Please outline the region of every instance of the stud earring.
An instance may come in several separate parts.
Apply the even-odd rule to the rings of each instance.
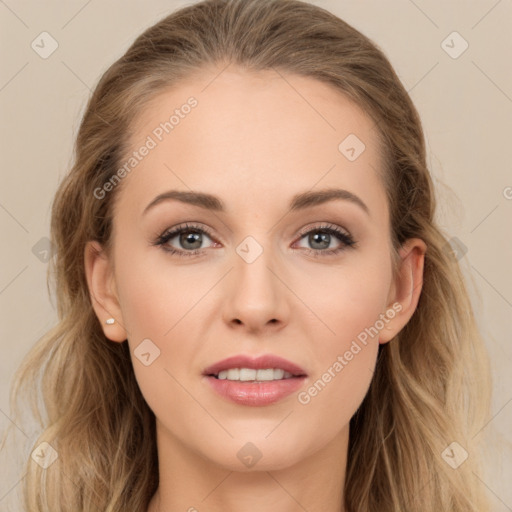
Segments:
[[[111,325],[115,323],[115,319],[114,318],[111,318],[107,319],[105,323],[109,325]]]

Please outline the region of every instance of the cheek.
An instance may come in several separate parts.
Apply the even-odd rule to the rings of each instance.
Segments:
[[[200,283],[194,283],[194,276],[179,269],[173,270],[171,265],[158,253],[158,249],[154,248],[150,251],[133,251],[126,256],[129,251],[124,251],[120,242],[118,263],[116,267],[116,281],[118,285],[119,299],[126,328],[133,342],[144,338],[167,339],[174,327],[187,313],[193,306],[198,297],[198,293],[201,289]]]
[[[322,344],[322,350],[317,350],[317,363],[306,387],[297,394],[297,417],[305,418],[303,425],[305,436],[317,436],[315,443],[326,443],[333,439],[343,427],[349,424],[350,420],[360,406],[369,388],[372,379],[379,347],[377,334],[373,339],[361,326],[371,325],[369,313],[365,310],[365,315],[344,316],[346,322],[339,321],[335,327],[338,334]]]
[[[162,288],[160,284],[147,281],[143,284],[127,281],[124,288],[129,294],[129,302],[123,305],[123,315],[130,315],[128,340],[135,376],[143,397],[156,416],[166,424],[171,425],[176,422],[173,411],[190,411],[193,407],[193,401],[186,391],[188,372],[194,362],[193,330],[187,330],[190,325],[186,312],[191,308],[179,300],[179,293],[174,287]],[[194,410],[195,415],[200,412]]]
[[[170,411],[190,407],[192,401],[181,385],[187,378],[187,369],[193,367],[195,350],[194,341],[195,314],[194,306],[207,289],[204,283],[196,282],[191,272],[173,271],[170,277],[169,266],[162,257],[149,262],[147,253],[132,251],[128,254],[119,243],[119,254],[116,266],[116,279],[119,298],[125,327],[128,333],[128,340],[135,376],[142,394],[151,409],[159,416],[164,416]]]
[[[372,264],[368,262],[341,269],[337,272],[331,270],[330,279],[322,281],[330,285],[321,293],[309,294],[311,307],[329,329],[322,328],[323,335],[316,335],[314,373],[311,377],[309,384],[297,398],[304,410],[309,411],[311,420],[326,438],[334,436],[339,427],[347,424],[362,402],[368,390],[374,371],[379,345],[379,333],[386,324],[381,319],[381,314],[386,312],[386,301],[390,283],[385,260],[380,262],[376,257]],[[327,411],[329,419],[328,424],[321,425]]]
[[[363,255],[356,258],[337,268],[331,268],[317,272],[312,279],[310,271],[309,277],[304,278],[304,290],[309,287],[305,302],[323,324],[322,331],[322,344],[331,358],[333,353],[342,352],[349,349],[351,341],[359,337],[359,341],[378,342],[378,330],[374,328],[381,313],[385,313],[391,280],[391,275],[388,269],[388,259]],[[312,280],[316,286],[311,287]],[[378,326],[383,327],[379,321]]]

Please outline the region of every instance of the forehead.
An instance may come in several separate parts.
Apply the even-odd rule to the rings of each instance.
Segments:
[[[382,187],[378,175],[382,168],[380,140],[373,119],[346,96],[328,84],[313,79],[271,70],[252,72],[228,69],[204,72],[179,83],[157,95],[148,102],[131,128],[130,152],[146,145],[151,147],[123,181],[123,202],[140,208],[157,194],[169,189],[198,190],[225,197],[228,206],[261,208],[263,202],[274,203],[306,190],[336,186],[341,186],[363,196],[377,207],[382,200]]]

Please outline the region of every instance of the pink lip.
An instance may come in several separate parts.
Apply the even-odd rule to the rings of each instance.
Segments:
[[[241,405],[254,406],[262,406],[274,403],[296,391],[302,386],[307,377],[306,372],[299,366],[283,358],[271,354],[267,354],[254,358],[243,355],[234,356],[218,362],[204,370],[203,374],[211,387],[221,396]],[[226,379],[219,379],[215,377],[219,372],[232,368],[245,368],[258,369],[279,368],[291,373],[293,377],[274,381],[258,382],[230,381]]]
[[[258,369],[279,368],[284,370],[295,376],[306,376],[306,372],[299,366],[281,357],[270,354],[267,354],[254,358],[244,355],[237,355],[220,361],[208,367],[203,371],[203,375],[218,375],[218,372],[232,368],[243,368]]]
[[[273,381],[261,382],[251,382],[231,381],[224,379],[220,380],[212,376],[205,376],[204,379],[206,379],[211,387],[221,396],[241,405],[252,406],[260,406],[269,405],[278,401],[298,390],[307,378],[306,376],[296,377]]]

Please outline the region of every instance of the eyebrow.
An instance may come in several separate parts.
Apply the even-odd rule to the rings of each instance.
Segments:
[[[330,188],[317,191],[309,191],[295,195],[290,202],[289,209],[293,211],[301,210],[335,200],[345,200],[357,205],[368,215],[370,215],[369,208],[358,196],[347,190],[334,188]],[[142,214],[143,215],[158,204],[170,200],[175,200],[216,212],[226,212],[226,207],[222,200],[216,196],[206,193],[195,191],[187,191],[171,190],[158,195],[147,205]]]

